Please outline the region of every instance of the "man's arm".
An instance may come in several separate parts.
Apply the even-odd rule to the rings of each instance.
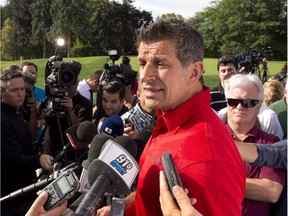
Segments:
[[[287,170],[287,140],[283,140],[275,143],[271,145],[257,144],[257,146],[258,158],[250,165],[254,166],[269,166],[275,168],[286,168]]]
[[[287,140],[283,140],[275,143],[271,145],[261,144],[248,143],[236,142],[237,147],[239,151],[243,161],[250,163],[253,166],[269,166],[275,168],[287,168]]]
[[[264,202],[276,203],[278,200],[282,191],[283,187],[280,183],[267,179],[260,179],[246,178],[246,191],[245,198]]]

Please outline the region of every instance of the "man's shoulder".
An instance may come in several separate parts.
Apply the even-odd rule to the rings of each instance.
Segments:
[[[269,108],[270,109],[274,111],[275,111],[282,107],[282,108],[286,108],[287,110],[287,105],[285,105],[284,99],[282,99],[280,100],[275,102],[270,105]]]
[[[221,86],[221,83],[218,84],[218,85],[212,88],[211,87],[210,93],[213,92],[211,93],[216,92],[214,93],[219,92],[224,88]]]
[[[91,105],[92,108],[92,106],[91,101],[82,95],[78,92],[73,99],[74,102],[83,106],[84,105]]]
[[[45,94],[45,90],[42,88],[35,86],[34,87],[34,92],[41,93]]]
[[[253,134],[256,138],[258,140],[257,143],[267,144],[271,144],[275,142],[279,141],[279,139],[277,135],[269,133],[255,126],[256,127],[253,127],[249,133]]]

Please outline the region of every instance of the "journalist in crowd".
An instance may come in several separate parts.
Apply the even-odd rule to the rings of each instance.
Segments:
[[[41,167],[46,170],[50,170],[53,168],[52,163],[53,158],[49,155],[45,154],[34,154],[31,135],[24,119],[22,108],[25,98],[25,83],[21,72],[13,70],[6,70],[1,72],[1,153],[1,197],[8,195],[12,192],[26,186],[32,184],[36,176],[35,170]],[[23,215],[35,197],[35,195],[31,197],[28,196],[11,205],[2,205],[1,210],[3,215]]]

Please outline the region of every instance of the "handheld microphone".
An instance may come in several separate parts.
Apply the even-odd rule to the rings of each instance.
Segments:
[[[89,121],[84,121],[67,129],[65,132],[69,140],[69,143],[65,145],[60,153],[53,159],[53,163],[57,162],[58,160],[62,158],[64,154],[65,154],[69,151],[71,147],[74,149],[80,149],[90,144],[93,138],[97,131],[96,126],[93,122]]]
[[[83,199],[76,210],[75,215],[77,216],[92,215],[98,208],[100,204],[105,192],[106,192],[118,195],[125,195],[130,193],[130,188],[137,175],[139,171],[139,167],[136,161],[127,150],[126,150],[117,142],[117,138],[114,140],[107,140],[99,157],[91,162],[88,168],[88,182],[92,185],[89,191],[85,195]],[[137,148],[136,144],[132,139],[128,137],[130,142],[125,144],[125,146],[129,146],[130,150],[137,153]],[[124,140],[123,138],[120,138],[119,141]],[[125,138],[125,142],[128,140]]]
[[[80,178],[80,186],[79,191],[83,193],[85,193],[89,191],[90,187],[90,185],[88,181],[88,167],[91,162],[99,157],[101,150],[106,141],[110,139],[114,139],[114,137],[102,134],[97,134],[93,139],[91,143],[90,148],[88,152],[88,159],[87,159],[82,162],[82,168],[83,166],[82,172]]]
[[[136,158],[137,161],[139,161],[141,155],[144,149],[146,144],[150,138],[153,130],[155,126],[155,125],[152,124],[142,129],[135,138],[134,141],[135,141],[137,145],[138,151]]]
[[[100,129],[103,123],[108,117],[102,117],[99,121],[97,127],[97,131],[100,135]]]
[[[116,115],[113,115],[104,120],[100,127],[99,132],[101,135],[102,133],[115,137],[122,136],[124,132],[124,125],[123,121],[120,116]]]

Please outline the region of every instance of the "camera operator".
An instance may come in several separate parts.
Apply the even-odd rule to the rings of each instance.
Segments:
[[[43,142],[42,143],[43,151],[50,154],[55,157],[63,148],[68,142],[67,136],[60,132],[65,132],[65,130],[74,125],[87,120],[92,122],[92,106],[91,102],[77,91],[78,81],[78,77],[81,69],[77,68],[78,71],[72,71],[75,63],[64,63],[64,66],[67,66],[68,72],[76,74],[74,78],[76,81],[64,87],[67,92],[65,96],[58,98],[54,96],[50,96],[52,101],[52,107],[58,108],[51,111],[46,119],[46,128]],[[68,160],[75,160],[75,155],[77,158],[79,152],[74,155],[69,155]],[[60,99],[60,102],[56,105],[55,98]],[[63,137],[64,142],[65,143],[61,142]],[[77,64],[81,64],[77,62]]]
[[[29,73],[35,77],[35,81],[32,87],[33,97],[35,100],[37,106],[39,104],[46,99],[45,90],[35,85],[36,81],[37,81],[38,69],[37,65],[32,62],[23,62],[21,65],[20,69],[24,75]],[[33,135],[33,142],[36,144],[39,140],[43,131],[43,127],[42,127],[45,123],[43,117],[41,120],[40,116],[37,116],[37,122],[36,120],[37,126],[36,124],[37,130],[34,137]]]
[[[31,184],[36,176],[35,170],[41,167],[46,170],[50,170],[53,168],[52,163],[53,157],[46,154],[33,154],[32,141],[30,132],[25,122],[23,113],[21,109],[25,99],[25,85],[22,73],[14,70],[6,70],[1,72],[1,153],[1,197],[5,196],[14,191]],[[24,215],[31,204],[31,202],[36,198],[27,196],[26,195],[25,200],[20,200],[12,206],[8,205],[1,205],[2,215]]]
[[[36,76],[28,72],[23,72],[23,77],[25,84],[25,98],[23,106],[23,109],[24,117],[26,121],[31,134],[31,138],[34,139],[37,129],[37,121],[36,106],[36,102],[34,97],[33,88],[36,81]]]
[[[95,118],[95,123],[97,126],[101,118],[116,115],[120,116],[129,110],[128,109],[124,104],[125,92],[125,87],[121,82],[117,81],[112,81],[105,84],[102,88],[101,105],[99,109],[97,111],[96,120]]]

